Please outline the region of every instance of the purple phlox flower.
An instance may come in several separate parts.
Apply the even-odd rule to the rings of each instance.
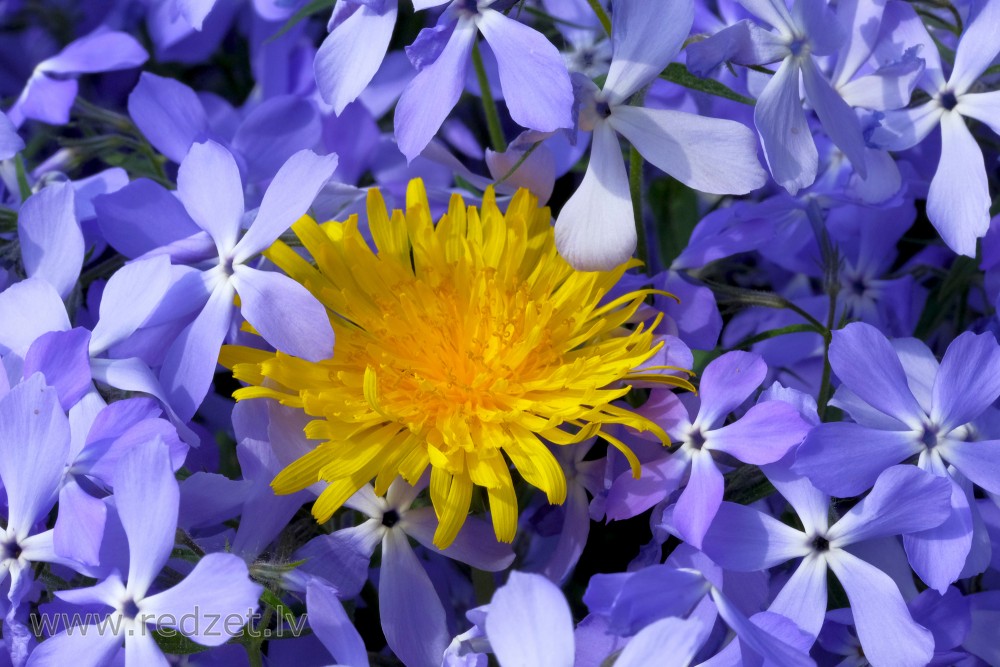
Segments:
[[[254,184],[265,183],[271,179],[285,162],[300,148],[314,148],[320,142],[321,120],[314,104],[298,95],[277,95],[246,106],[237,113],[211,114],[211,98],[198,96],[193,90],[179,81],[144,72],[129,97],[128,108],[130,116],[152,145],[172,161],[180,163],[194,144],[211,140],[221,143],[231,151],[244,169],[247,182]]]
[[[15,386],[0,399],[0,474],[7,505],[6,526],[0,533],[0,583],[10,577],[8,593],[9,605],[5,622],[5,635],[13,637],[15,632],[8,633],[11,624],[19,624],[16,614],[34,579],[31,569],[33,563],[46,562],[73,566],[74,562],[56,554],[52,529],[37,533],[34,528],[49,513],[56,501],[70,443],[70,424],[60,405],[54,389],[47,386],[41,374],[35,374]],[[17,641],[11,650],[17,654],[26,650],[23,642]]]
[[[510,565],[514,556],[511,546],[497,542],[489,522],[471,517],[450,546],[443,551],[433,546],[433,534],[438,523],[432,507],[411,508],[412,502],[426,486],[426,481],[413,487],[397,478],[390,486],[385,497],[376,496],[371,485],[366,485],[344,504],[368,517],[364,523],[313,539],[292,555],[292,561],[307,561],[286,576],[286,585],[300,589],[310,577],[319,577],[334,585],[342,599],[358,594],[366,579],[369,562],[376,548],[381,544],[381,566],[379,578],[379,606],[382,626],[389,646],[406,665],[440,665],[442,655],[449,642],[444,608],[432,582],[409,543],[410,536],[429,550],[487,571],[499,571]]]
[[[805,90],[805,95],[830,138],[848,157],[862,178],[866,177],[865,144],[859,119],[852,108],[831,85],[814,57],[834,54],[844,42],[845,30],[834,13],[823,0],[797,0],[790,12],[783,2],[772,0],[746,0],[742,3],[753,15],[773,27],[769,31],[750,21],[742,21],[689,48],[688,63],[693,72],[707,74],[725,61],[746,65],[761,65],[780,61],[780,66],[759,96],[754,114],[755,122],[771,172],[777,182],[793,194],[814,182],[818,168],[818,154],[800,98],[800,77]]]
[[[54,541],[56,552],[61,556],[72,559],[90,568],[104,567],[86,574],[107,574],[107,567],[100,558],[107,518],[106,499],[112,488],[118,463],[122,456],[133,448],[146,446],[156,437],[168,448],[171,470],[179,470],[185,461],[189,447],[180,439],[174,426],[162,416],[162,411],[155,400],[143,397],[128,398],[107,405],[94,391],[85,396],[69,410],[71,440],[67,454],[63,480],[59,492],[59,514],[54,527]]]
[[[941,667],[957,664],[969,655],[959,647],[968,635],[972,624],[969,598],[965,597],[955,588],[949,588],[943,596],[932,590],[926,590],[907,604],[913,619],[932,632],[934,640],[934,655],[928,664]],[[819,644],[839,665],[867,667],[871,664],[866,656],[857,636],[850,608],[841,608],[828,613],[822,630],[817,639]]]
[[[775,227],[780,227],[788,245],[798,250],[788,253],[786,244],[762,243],[756,250],[763,256],[789,271],[822,280],[824,262],[811,218],[820,216],[841,261],[838,274],[841,287],[837,295],[837,319],[861,319],[895,335],[908,335],[913,333],[927,293],[905,270],[890,274],[897,255],[896,245],[917,218],[913,201],[904,200],[899,205],[883,208],[847,204],[833,205],[825,212],[812,208],[812,201],[803,209],[795,207],[772,220]],[[778,288],[781,293],[807,311],[826,313],[830,297],[818,290],[811,289],[803,293]],[[725,242],[737,245],[739,237],[738,220],[734,215],[731,225],[719,231]],[[775,209],[761,205],[759,215]],[[758,218],[766,226],[767,218]],[[762,233],[756,240],[767,238]]]
[[[803,478],[778,465],[765,467],[765,473],[797,513],[804,529],[799,531],[751,507],[724,502],[702,542],[705,552],[724,568],[742,571],[767,569],[795,558],[802,560],[768,609],[791,618],[814,638],[819,633],[826,608],[826,578],[828,568],[835,574],[847,593],[866,655],[877,664],[884,660],[907,665],[926,665],[935,645],[930,632],[912,620],[895,583],[885,573],[849,552],[846,547],[866,540],[921,531],[940,525],[948,516],[949,483],[945,480],[910,466],[895,466],[883,472],[869,495],[831,525],[829,515],[829,498]]]
[[[324,101],[333,106],[334,113],[339,116],[349,104],[357,99],[376,75],[385,58],[396,21],[398,9],[398,0],[338,0],[328,23],[328,34],[316,54],[314,65],[316,83]],[[415,2],[415,9],[422,9],[425,3]]]
[[[63,631],[42,642],[31,654],[28,665],[44,665],[69,662],[87,665],[106,665],[119,651],[124,638],[125,664],[135,667],[168,664],[152,636],[151,627],[178,629],[178,619],[194,617],[197,621],[195,629],[186,625],[183,629],[186,636],[202,645],[217,646],[227,642],[240,629],[211,623],[211,618],[232,615],[248,617],[256,608],[262,586],[250,581],[246,564],[234,554],[214,553],[203,557],[179,584],[159,592],[153,592],[157,575],[169,559],[174,543],[178,504],[178,487],[172,471],[168,451],[161,441],[155,440],[145,446],[133,448],[120,459],[115,476],[115,498],[118,514],[128,539],[129,565],[125,581],[116,571],[93,587],[57,592],[59,599],[78,605],[105,605],[113,609],[101,630],[94,624],[71,633]]]
[[[232,419],[237,445],[236,452],[240,467],[242,479],[232,480],[222,475],[208,472],[197,472],[181,483],[180,523],[186,527],[208,530],[217,528],[224,520],[240,515],[249,519],[240,522],[235,534],[229,540],[229,551],[240,556],[249,563],[255,560],[278,535],[301,506],[310,500],[310,493],[303,491],[288,495],[276,496],[269,485],[283,467],[274,454],[269,433],[268,410],[265,402],[238,402],[232,409]]]
[[[395,133],[399,148],[409,161],[417,157],[433,137],[457,102],[465,86],[471,52],[480,30],[496,57],[504,100],[512,119],[521,126],[543,132],[572,127],[573,92],[569,75],[556,48],[537,31],[491,8],[495,0],[454,0],[436,27],[424,30],[406,51],[419,71],[403,92],[395,110]],[[439,0],[415,3],[421,8],[444,4]]]
[[[56,55],[43,61],[36,66],[19,97],[7,114],[15,127],[20,127],[27,118],[55,125],[63,125],[69,121],[70,110],[76,98],[78,87],[76,77],[82,74],[106,72],[137,67],[146,62],[148,54],[134,38],[125,33],[101,28],[72,42]]]
[[[681,538],[698,547],[722,500],[723,475],[714,457],[727,455],[745,463],[757,465],[778,461],[807,434],[809,426],[794,407],[781,401],[767,401],[753,405],[738,421],[724,425],[727,416],[745,402],[765,379],[768,368],[758,354],[736,351],[725,354],[709,364],[702,375],[700,386],[701,402],[693,421],[688,410],[679,411],[673,406],[666,419],[653,417],[664,426],[673,441],[682,443],[677,450],[645,467],[639,481],[622,476],[615,481],[608,499],[608,518],[619,519],[634,516],[670,496],[687,476],[687,482],[675,506],[675,529]]]
[[[591,80],[608,74],[612,55],[611,42],[592,8],[586,0],[542,0],[542,6],[548,14],[556,19],[554,26],[565,39],[568,47],[563,53],[563,58],[569,72],[579,72]],[[607,2],[602,0],[601,5],[606,6]]]
[[[125,341],[151,317],[166,295],[170,286],[171,268],[166,257],[152,257],[124,266],[111,277],[104,288],[99,309],[99,318],[92,333],[80,327],[72,329],[62,299],[52,286],[38,278],[31,278],[11,286],[0,295],[0,349],[6,349],[22,361],[25,369],[42,371],[57,388],[64,407],[68,409],[86,393],[93,390],[92,380],[126,391],[139,391],[156,397],[164,406],[170,419],[190,445],[197,446],[198,438],[173,411],[159,381],[146,363],[138,358],[104,356]]]
[[[669,4],[620,0],[613,4],[612,63],[602,90],[592,84],[581,92],[580,129],[593,132],[590,162],[580,187],[565,204],[556,223],[556,243],[561,254],[578,270],[609,269],[627,260],[635,250],[636,238],[631,200],[618,134],[622,134],[650,163],[694,189],[713,194],[745,194],[766,184],[766,174],[758,162],[756,142],[751,131],[740,123],[669,110],[628,105],[629,98],[658,75],[678,54],[693,22],[693,3],[687,1]]]
[[[796,454],[795,471],[806,476],[821,489],[841,498],[856,495],[868,489],[885,468],[916,455],[918,467],[948,480],[951,490],[950,519],[942,525],[903,539],[912,567],[928,585],[942,593],[953,580],[981,571],[989,560],[989,541],[974,539],[979,530],[970,481],[992,493],[999,493],[1000,440],[972,441],[966,424],[981,415],[1000,395],[1000,348],[992,334],[963,333],[952,342],[939,365],[928,347],[914,339],[898,339],[891,344],[875,327],[856,322],[835,333],[830,348],[830,364],[842,383],[831,404],[842,409],[856,421],[823,424],[811,431]],[[839,467],[839,474],[833,474],[829,466]]]
[[[17,129],[5,113],[0,112],[0,160],[5,160],[12,157],[24,148],[24,142],[18,133]]]
[[[325,309],[301,286],[283,274],[251,268],[248,264],[305,212],[336,167],[336,155],[321,157],[306,149],[295,154],[281,167],[264,195],[256,216],[246,233],[239,239],[244,213],[244,191],[237,164],[231,153],[213,141],[194,145],[181,164],[178,175],[178,197],[184,209],[172,204],[173,215],[190,220],[198,231],[191,238],[207,234],[216,249],[208,261],[187,272],[186,303],[178,304],[173,314],[188,317],[193,310],[198,313],[166,350],[159,376],[171,404],[182,420],[190,419],[205,396],[215,370],[219,351],[234,319],[233,296],[240,294],[243,315],[272,345],[313,361],[330,357],[334,337]],[[144,229],[138,235],[137,249],[149,244],[142,237]]]
[[[896,247],[917,216],[913,202],[907,201],[899,206],[885,209],[877,209],[855,206],[843,206],[831,210],[827,220],[830,235],[840,251],[842,266],[840,273],[841,288],[838,294],[838,317],[861,320],[874,325],[887,334],[901,336],[913,333],[928,292],[910,274],[902,273],[894,277],[890,273],[897,256]]]
[[[974,85],[1000,52],[1000,0],[987,0],[976,4],[978,11],[969,22],[958,44],[951,75],[945,79],[937,50],[933,45],[920,51],[920,55],[927,63],[926,77],[922,85],[933,99],[915,107],[888,112],[871,135],[871,143],[896,152],[917,145],[937,127],[941,128],[941,156],[927,195],[927,215],[947,245],[958,254],[976,256],[976,241],[985,234],[989,226],[991,201],[982,151],[965,122],[966,117],[976,119],[1000,135],[1000,91],[976,93]]]
[[[597,496],[603,489],[604,460],[583,460],[594,442],[590,441],[573,446],[556,448],[554,453],[564,471],[567,481],[567,499],[562,506],[549,505],[540,498],[527,520],[532,529],[532,536],[530,550],[522,567],[527,570],[537,571],[557,583],[563,582],[571,573],[584,549],[589,533],[591,520],[587,493]]]
[[[662,621],[685,621],[688,646],[684,653],[690,655],[689,660],[703,648],[712,636],[712,629],[719,618],[735,633],[735,639],[724,649],[720,659],[735,654],[736,662],[723,661],[727,664],[741,664],[740,654],[751,661],[763,659],[765,663],[793,666],[815,664],[808,656],[808,639],[791,619],[769,612],[758,612],[751,616],[724,590],[723,573],[705,555],[682,545],[663,565],[652,565],[634,572],[605,575],[600,574],[593,576],[583,597],[592,615],[604,616],[608,631],[620,636],[634,635],[633,643],[649,628],[671,628]],[[732,587],[739,595],[739,587]]]

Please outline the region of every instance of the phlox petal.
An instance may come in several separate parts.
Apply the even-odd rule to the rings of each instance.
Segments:
[[[692,467],[689,481],[677,502],[674,513],[673,523],[679,537],[697,548],[701,548],[703,538],[710,526],[722,501],[724,483],[723,476],[716,466],[708,450],[701,450],[692,457]]]
[[[964,95],[959,99],[959,103],[955,110],[964,116],[973,118],[983,123],[992,129],[994,133],[1000,135],[1000,90],[984,93],[972,93]]]
[[[6,491],[8,511],[8,528],[19,540],[27,537],[32,527],[53,504],[65,467],[69,447],[70,433],[68,421],[59,404],[56,389],[46,386],[42,374],[35,374],[9,391],[0,402],[0,476]]]
[[[228,282],[219,286],[214,290],[202,311],[171,346],[167,353],[160,371],[160,378],[172,406],[184,422],[194,414],[207,392],[216,368],[220,349],[232,319],[234,289]]]
[[[500,571],[508,567],[514,559],[514,554],[510,544],[497,542],[492,526],[483,520],[473,517],[468,518],[453,542],[443,551],[433,545],[433,536],[438,523],[432,507],[407,510],[401,525],[406,532],[427,548],[484,571]]]
[[[702,542],[702,550],[719,565],[729,570],[750,572],[770,568],[798,557],[805,556],[809,550],[806,535],[769,516],[747,506],[724,502],[720,507]]]
[[[114,494],[119,517],[128,537],[129,549],[129,571],[127,581],[128,592],[136,599],[143,598],[170,555],[174,544],[179,502],[179,490],[170,462],[168,450],[161,440],[157,439],[143,446],[135,447],[121,458],[115,474]]]
[[[803,62],[802,70],[805,93],[822,124],[824,130],[837,147],[841,149],[851,162],[858,174],[863,178],[867,177],[866,150],[860,122],[855,112],[831,86],[812,58],[808,58]]]
[[[946,351],[935,379],[932,392],[931,420],[940,426],[942,433],[946,433],[980,416],[1000,395],[1000,347],[992,333],[976,334],[972,332],[965,332],[953,340]]]
[[[712,194],[745,194],[764,185],[768,179],[757,158],[757,143],[750,129],[734,121],[704,117],[679,111],[627,106],[614,107],[609,123],[632,143],[647,160],[689,187]]]
[[[929,473],[914,466],[900,465],[889,468],[880,475],[870,494],[845,514],[827,533],[827,539],[841,547],[851,544],[893,535],[917,532],[940,525],[950,515],[951,481]]]
[[[23,356],[37,337],[49,331],[64,331],[69,329],[70,325],[65,306],[56,290],[46,281],[39,278],[31,278],[12,285],[0,293],[0,351],[9,352]]]
[[[116,192],[95,198],[94,204],[101,233],[111,246],[129,258],[135,258],[199,233],[204,234],[189,216],[182,203],[174,194],[155,182],[140,177]]]
[[[345,611],[337,595],[337,590],[317,579],[309,581],[306,592],[306,601],[311,626],[317,636],[338,663],[347,667],[366,667],[370,664],[364,643]]]
[[[517,667],[521,665],[542,664],[554,667],[571,667],[574,663],[573,623],[568,604],[559,588],[542,575],[513,572],[506,585],[496,591],[490,604],[486,622],[486,633],[498,661],[504,667]]]
[[[29,198],[24,203],[18,215],[18,234],[24,266],[28,276],[41,278],[50,283],[64,299],[76,284],[84,258],[84,241],[82,232],[75,216],[74,203],[74,191],[70,183],[51,184]]]
[[[212,628],[212,619],[243,615],[246,619],[256,610],[262,586],[250,580],[246,563],[235,554],[211,553],[199,560],[192,571],[176,586],[142,600],[140,607],[142,614],[152,614],[159,619],[169,616],[179,623],[178,627],[186,636],[199,643],[208,646],[219,646],[240,633],[240,628],[226,627],[217,624]],[[194,633],[182,620],[185,616],[190,619],[194,615]],[[165,627],[169,624],[160,620]]]
[[[403,92],[397,104],[394,119],[395,133],[400,150],[410,162],[419,155],[437,132],[444,120],[458,101],[464,87],[465,76],[473,44],[477,36],[477,30],[472,20],[459,20],[445,48],[437,59],[418,73]]]
[[[850,497],[862,493],[873,485],[883,470],[904,460],[920,451],[921,446],[911,431],[889,431],[870,428],[849,422],[822,423],[810,432],[797,451],[793,471],[806,477],[819,488],[832,495],[840,497]]]
[[[235,246],[233,253],[234,263],[240,264],[268,247],[309,209],[320,190],[332,176],[338,160],[336,155],[318,156],[308,149],[295,153],[280,168],[265,193],[256,218],[246,233]]]
[[[985,0],[979,4],[979,11],[966,28],[957,47],[952,74],[948,83],[950,87],[956,95],[961,95],[967,91],[990,65],[1000,52],[1000,3],[996,0]]]
[[[241,299],[243,316],[260,334],[271,345],[289,354],[315,362],[331,358],[333,354],[334,333],[325,307],[301,285],[283,274],[255,269],[240,265],[236,267],[232,281]]]
[[[829,558],[829,566],[843,586],[849,599],[859,638],[867,658],[874,664],[910,665],[915,666],[928,664],[933,653],[934,643],[931,633],[913,620],[896,585],[890,577],[873,566],[844,551],[838,551],[835,556]]]
[[[521,126],[543,132],[572,127],[573,90],[568,72],[556,48],[539,32],[494,10],[487,9],[482,11],[477,20],[477,25],[496,56],[504,99],[512,119]]]
[[[909,388],[905,373],[897,355],[884,335],[871,325],[857,322],[834,332],[829,353],[832,369],[846,386],[871,406],[913,428],[921,426],[924,414]]]
[[[226,257],[235,246],[244,209],[244,192],[239,170],[233,155],[225,148],[212,140],[192,146],[179,167],[177,181],[177,192],[187,211],[196,224],[211,235],[221,255]]]
[[[414,667],[438,667],[449,640],[443,606],[428,576],[408,543],[406,535],[400,530],[389,530],[383,542],[382,565],[379,587],[379,605],[382,625],[388,645],[405,664]]]
[[[927,215],[947,245],[957,253],[971,257],[975,257],[977,240],[986,234],[989,227],[991,202],[984,159],[981,149],[959,113],[954,111],[945,113],[941,120],[942,142],[941,157],[927,196]]]
[[[660,74],[680,50],[691,29],[694,17],[694,3],[689,0],[680,0],[676,2],[652,3],[639,0],[616,0],[613,6],[612,19],[612,60],[604,88],[612,102],[622,102],[637,90]]]
[[[176,80],[162,77],[143,71],[138,83],[129,96],[128,103],[129,114],[142,133],[157,150],[176,163],[180,163],[194,143],[205,141],[209,136],[208,118],[201,101],[192,89]]]
[[[610,124],[602,122],[595,126],[590,160],[584,177],[578,189],[563,206],[555,225],[556,244],[560,254],[576,269],[586,271],[609,270],[628,260],[636,248],[637,239],[627,177],[618,139]]]
[[[384,58],[396,23],[398,2],[386,2],[384,11],[379,11],[362,2],[353,13],[335,27],[325,39],[316,54],[314,65],[316,81],[323,99],[334,107],[334,112],[338,115],[363,92],[375,75]]]
[[[100,318],[90,339],[90,353],[96,356],[127,337],[142,325],[164,297],[171,283],[170,260],[165,256],[156,256],[128,264],[115,272],[108,281],[102,295],[99,312]]]
[[[691,663],[701,645],[701,627],[704,623],[698,618],[693,616],[687,619],[672,617],[659,620],[649,625],[632,638],[615,661],[617,667],[642,667],[662,661],[668,655],[670,664],[679,667],[685,667]]]
[[[818,166],[818,153],[801,105],[799,89],[799,77],[800,69],[794,58],[789,57],[784,60],[759,97],[754,111],[755,125],[760,134],[766,158],[772,174],[777,182],[793,195],[799,190],[812,184],[815,179]]]

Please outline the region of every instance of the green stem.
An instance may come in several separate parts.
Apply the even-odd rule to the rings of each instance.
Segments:
[[[643,214],[643,158],[635,147],[631,145],[629,156],[630,167],[629,180],[629,187],[637,238],[637,247],[636,252],[638,257],[643,263],[643,269],[648,274],[650,270],[648,250]]]
[[[838,251],[830,239],[826,226],[825,216],[817,200],[811,199],[807,206],[807,214],[821,251],[824,269],[824,289],[829,299],[826,324],[823,332],[824,342],[824,363],[817,403],[818,415],[822,420],[825,416],[828,402],[832,393],[831,368],[829,353],[833,329],[836,321],[837,299],[840,289],[841,262]]]
[[[80,281],[83,286],[87,286],[95,280],[99,278],[109,277],[125,264],[125,258],[117,254],[88,269],[81,274]]]
[[[604,9],[599,0],[588,0],[588,3],[598,18],[604,29],[609,36],[612,32],[612,25],[610,17]]]
[[[178,528],[175,535],[175,541],[179,542],[185,546],[196,555],[203,558],[206,555],[204,550],[182,529]]]
[[[829,351],[832,338],[832,329],[836,308],[836,295],[830,295],[830,306],[828,312],[828,323],[827,330],[823,333],[824,343],[824,360],[820,388],[817,401],[817,413],[821,420],[824,419],[832,391],[832,387],[831,376],[832,370]]]
[[[32,195],[32,191],[28,181],[24,162],[21,155],[17,154],[14,159],[16,178],[20,197],[22,202],[27,199]]]
[[[498,152],[505,152],[507,145],[503,132],[496,103],[491,91],[489,82],[478,46],[478,42],[474,42],[472,53],[472,59],[479,86],[490,139],[494,150]]]
[[[525,151],[510,169],[498,179],[494,183],[495,185],[503,183],[511,177],[522,165],[541,143],[540,140],[531,145],[529,149]]]

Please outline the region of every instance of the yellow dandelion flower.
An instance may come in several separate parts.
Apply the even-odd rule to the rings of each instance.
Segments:
[[[549,214],[527,190],[519,190],[503,214],[489,190],[479,211],[454,195],[447,212],[435,226],[421,180],[408,186],[406,210],[388,213],[379,191],[371,189],[367,203],[369,226],[377,251],[370,249],[355,219],[320,224],[305,216],[291,228],[314,259],[313,265],[280,241],[265,254],[291,277],[303,285],[328,309],[336,340],[331,358],[315,363],[284,354],[231,346],[223,349],[222,360],[246,386],[233,394],[239,400],[267,396],[316,418],[306,426],[306,437],[321,441],[314,449],[284,469],[271,484],[278,494],[294,493],[324,479],[329,484],[314,504],[313,515],[323,523],[358,489],[373,479],[380,495],[398,475],[415,485],[430,465],[430,495],[439,523],[433,541],[442,549],[453,541],[468,514],[474,485],[486,489],[495,533],[500,541],[512,541],[517,526],[517,504],[510,465],[528,482],[545,492],[550,503],[562,503],[566,496],[566,476],[546,443],[567,446],[598,435],[625,453],[638,476],[638,461],[627,447],[602,429],[618,423],[668,439],[658,426],[617,403],[637,379],[693,389],[686,379],[662,373],[667,367],[643,367],[660,348],[652,326],[624,327],[653,290],[638,290],[605,303],[604,298],[634,261],[607,272],[577,272],[557,254]]]

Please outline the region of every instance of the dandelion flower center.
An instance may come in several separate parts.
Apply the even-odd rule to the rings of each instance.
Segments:
[[[316,418],[305,428],[307,437],[321,441],[315,449],[284,469],[272,483],[277,493],[293,493],[323,479],[329,484],[313,506],[314,517],[324,522],[358,489],[373,479],[380,495],[398,475],[414,485],[430,467],[430,496],[439,521],[434,540],[439,547],[450,545],[468,514],[474,485],[485,488],[497,538],[510,542],[516,532],[517,506],[510,466],[556,504],[566,500],[566,477],[549,445],[571,445],[599,434],[626,454],[638,474],[638,463],[629,449],[602,428],[618,423],[668,438],[656,425],[617,403],[635,379],[691,388],[687,381],[648,364],[660,348],[651,326],[625,327],[652,290],[640,290],[612,299],[606,296],[632,262],[607,272],[576,272],[557,254],[548,212],[525,190],[519,191],[503,214],[488,190],[481,211],[454,195],[447,213],[435,224],[420,180],[407,189],[407,211],[388,213],[377,189],[368,194],[368,219],[375,250],[368,245],[354,218],[320,225],[306,216],[292,228],[314,260],[312,265],[279,241],[267,252],[268,257],[326,306],[335,332],[335,347],[329,359],[316,363],[286,355],[239,347],[225,347],[221,361],[248,385],[234,393],[238,400],[267,396]]]

